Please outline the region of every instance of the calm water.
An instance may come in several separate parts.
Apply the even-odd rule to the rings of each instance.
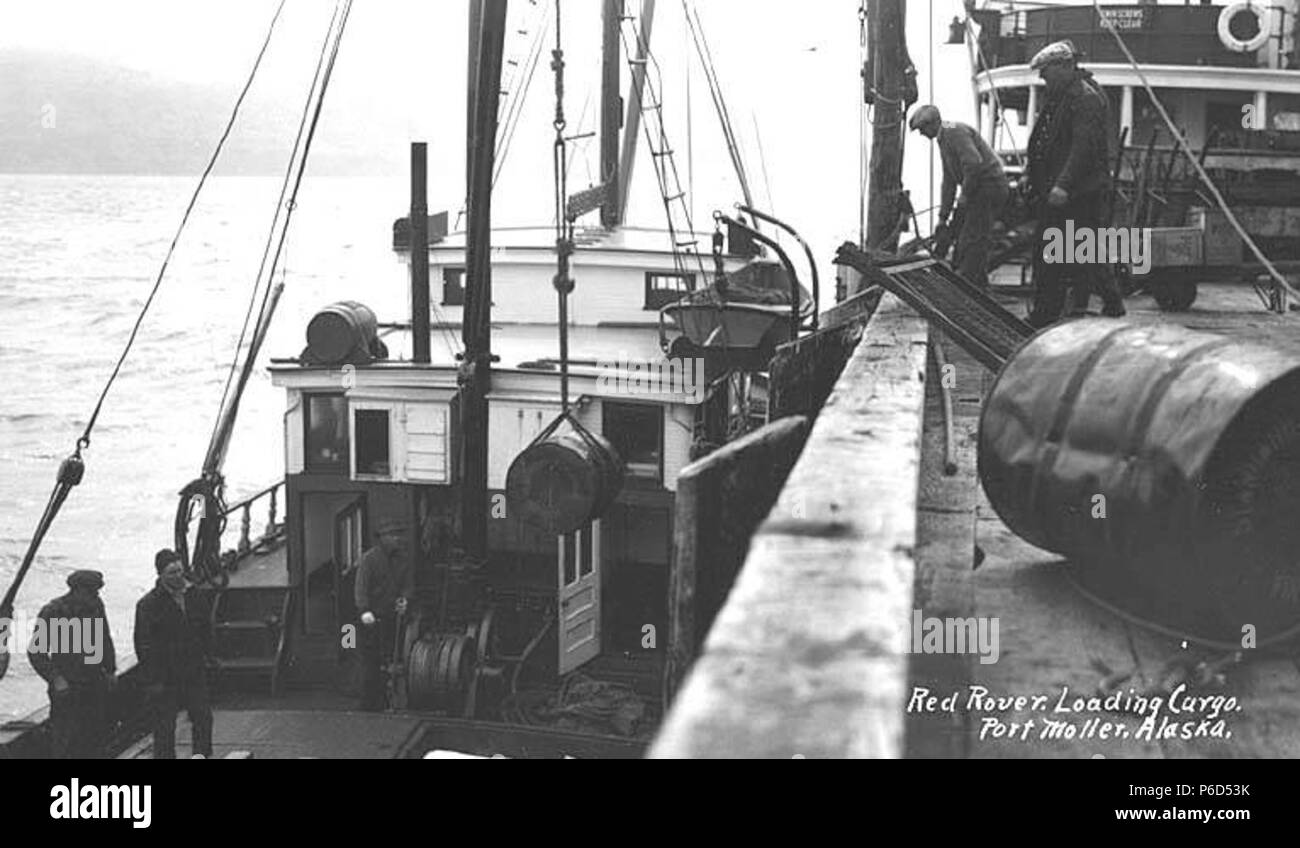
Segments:
[[[76,568],[94,568],[106,573],[105,600],[119,654],[131,653],[133,604],[153,583],[153,551],[168,545],[177,491],[199,471],[278,192],[277,179],[223,178],[210,181],[133,350],[100,416],[86,460],[85,481],[71,494],[19,594],[17,609],[33,616],[46,601],[65,591],[64,577]],[[9,586],[51,488],[61,459],[70,454],[152,283],[195,181],[191,178],[0,176],[0,533],[0,593]],[[405,275],[389,249],[391,222],[408,203],[402,181],[308,178],[302,190],[287,248],[287,287],[255,376],[247,391],[226,468],[231,500],[283,476],[282,392],[271,387],[266,360],[300,353],[306,324],[317,308],[339,299],[362,299],[388,320],[404,312]],[[20,655],[0,685],[0,721],[42,705],[45,686]]]

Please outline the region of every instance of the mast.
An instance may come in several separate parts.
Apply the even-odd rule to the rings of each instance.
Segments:
[[[410,231],[411,235],[410,275],[413,345],[413,362],[427,365],[431,360],[430,299],[427,200],[427,144],[423,142],[413,142],[410,149],[411,165],[410,177],[411,181]]]
[[[463,482],[461,495],[463,544],[469,556],[482,562],[487,556],[488,396],[491,378],[491,199],[506,21],[507,0],[475,0],[471,12],[471,79],[475,82],[470,111],[467,207],[466,285],[463,327],[464,354],[459,376]],[[475,16],[480,16],[481,25],[473,27]]]
[[[868,24],[873,86],[875,97],[869,179],[867,234],[867,248],[892,252],[897,249],[898,237],[896,229],[901,207],[904,119],[906,108],[904,103],[906,74],[910,65],[905,44],[905,0],[868,0]]]
[[[623,6],[622,0],[604,0],[602,12],[602,50],[601,149],[601,179],[605,188],[601,209],[601,225],[609,230],[621,224],[620,179],[619,175],[620,137],[623,117],[622,108],[619,40]]]
[[[625,222],[642,114],[642,101],[646,78],[649,47],[653,26],[656,0],[643,0],[640,27],[640,39],[637,45],[637,54],[633,63],[630,98],[627,106],[619,174],[618,203],[619,214],[618,223]]]

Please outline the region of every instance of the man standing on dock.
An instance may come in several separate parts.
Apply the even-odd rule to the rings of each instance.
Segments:
[[[1067,231],[1067,223],[1072,221],[1074,233],[1109,227],[1111,179],[1109,134],[1111,125],[1110,100],[1089,72],[1077,66],[1077,54],[1071,41],[1059,41],[1045,47],[1031,60],[1030,69],[1039,72],[1046,86],[1046,103],[1034,126],[1028,146],[1028,169],[1031,203],[1038,216],[1037,249],[1034,264],[1035,299],[1028,321],[1036,327],[1047,327],[1060,319],[1067,293],[1066,268],[1045,258],[1049,234]],[[1105,317],[1123,317],[1126,313],[1116,279],[1108,264],[1100,261],[1074,267],[1075,305],[1086,304],[1091,293],[1101,295]]]
[[[990,234],[1009,197],[1009,186],[1000,158],[974,128],[962,123],[944,122],[937,107],[925,104],[915,112],[909,123],[910,128],[938,143],[943,167],[942,199],[935,232],[939,255],[946,253],[949,215],[960,226],[954,263],[959,273],[970,282],[981,287],[988,287],[987,267],[991,246]]]
[[[387,519],[381,523],[378,535],[379,543],[363,555],[356,569],[355,601],[361,623],[359,643],[362,662],[362,710],[379,711],[384,709],[386,688],[383,665],[394,649],[398,631],[398,617],[405,613],[408,598],[413,594],[413,571],[407,551],[408,524],[399,520]]]
[[[105,608],[98,593],[104,584],[102,573],[90,570],[77,570],[67,577],[68,592],[53,600],[41,609],[28,653],[30,664],[48,684],[53,757],[61,759],[93,759],[102,757],[110,724],[109,697],[115,680],[116,658]]]
[[[192,755],[211,758],[213,721],[207,682],[207,663],[209,655],[209,623],[202,604],[187,592],[188,586],[181,557],[169,548],[156,553],[155,566],[158,577],[155,587],[140,600],[136,607],[135,640],[136,653],[153,716],[153,746],[155,759],[175,759],[176,718],[180,708],[185,709],[191,723]]]

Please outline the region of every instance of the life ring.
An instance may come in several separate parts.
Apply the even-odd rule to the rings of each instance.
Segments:
[[[1271,29],[1266,9],[1257,6],[1252,2],[1235,2],[1224,8],[1218,20],[1218,33],[1222,43],[1227,49],[1241,53],[1253,52],[1262,48],[1271,37]],[[1231,26],[1235,18],[1243,12],[1249,12],[1255,16],[1258,26],[1258,33],[1248,40],[1241,40],[1233,34]]]

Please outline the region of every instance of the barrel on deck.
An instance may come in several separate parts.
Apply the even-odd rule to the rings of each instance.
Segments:
[[[554,434],[524,450],[512,462],[507,475],[507,493],[509,514],[557,536],[573,532],[600,516],[616,498],[622,486],[624,474],[623,462],[611,445],[600,436],[589,432],[568,431]]]
[[[1253,626],[1260,642],[1300,622],[1300,359],[1262,346],[1170,325],[1139,326],[1099,320],[1072,322],[1041,333],[1015,354],[1000,373],[984,405],[979,438],[979,475],[992,506],[1010,529],[1031,543],[1074,560],[1085,585],[1129,611],[1202,638],[1240,642],[1246,625]]]
[[[344,301],[332,304],[319,311],[311,320],[307,329],[308,346],[305,356],[316,363],[328,365],[342,364],[351,361],[358,353],[367,361],[375,346],[378,327],[375,313],[365,305],[354,301]]]

